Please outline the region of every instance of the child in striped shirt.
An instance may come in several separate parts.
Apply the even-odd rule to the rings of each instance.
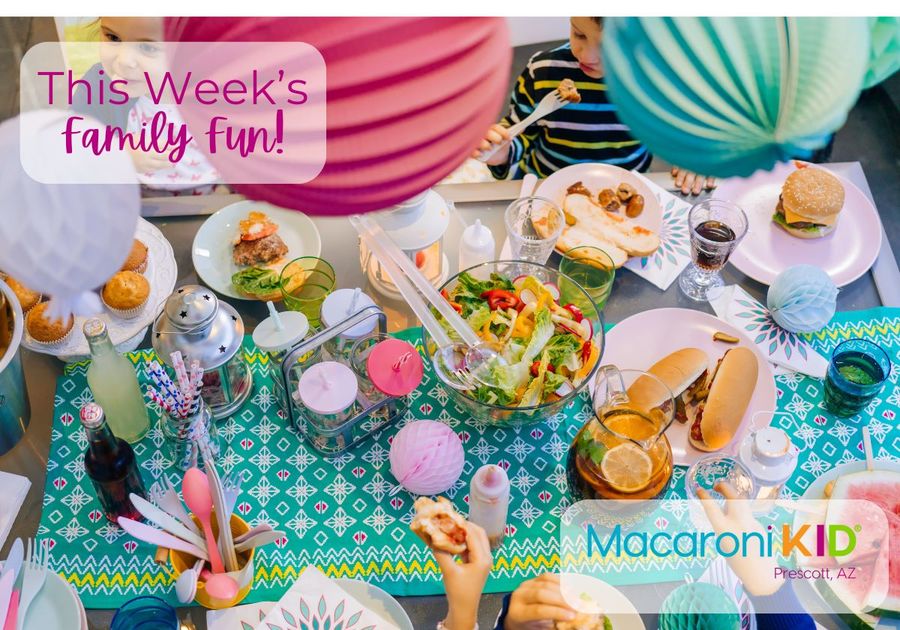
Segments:
[[[601,53],[602,17],[572,17],[569,43],[554,49],[535,54],[519,77],[511,98],[509,113],[501,122],[491,127],[473,157],[504,144],[486,163],[495,179],[520,179],[528,172],[543,178],[564,167],[581,162],[599,162],[644,172],[649,167],[652,156],[641,142],[630,135],[629,128],[618,119],[615,105],[608,101]],[[530,115],[542,98],[557,88],[563,79],[573,80],[581,98],[580,102],[570,103],[531,126],[510,142],[507,128]],[[713,180],[682,171],[681,180],[675,182],[684,192],[697,194],[703,186],[713,187]]]

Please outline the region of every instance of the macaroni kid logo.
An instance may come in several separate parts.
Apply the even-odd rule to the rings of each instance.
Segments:
[[[789,557],[793,552],[806,557],[821,557],[830,556],[836,558],[851,554],[856,547],[857,533],[862,529],[860,525],[851,526],[840,524],[814,524],[806,523],[795,529],[790,524],[782,524],[780,530],[769,524],[765,533],[755,531],[742,533],[685,531],[674,533],[659,531],[652,534],[644,531],[633,531],[623,535],[621,525],[616,525],[611,532],[599,535],[594,525],[588,524],[586,528],[588,556],[613,554],[618,557],[627,556],[632,558],[677,556],[683,558],[699,558],[714,554],[729,557],[739,555],[743,557],[774,557],[778,555]],[[815,542],[811,545],[807,540],[811,530],[815,535]]]

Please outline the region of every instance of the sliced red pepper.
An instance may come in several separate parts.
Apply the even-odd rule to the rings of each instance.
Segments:
[[[541,363],[539,360],[535,360],[530,367],[530,372],[533,377],[538,377]],[[548,363],[547,368],[548,372],[554,372],[555,374],[555,369],[553,365]]]
[[[459,304],[451,300],[451,299],[446,289],[442,289],[440,293],[442,297],[443,297],[447,300],[457,313],[462,313],[463,307]]]
[[[574,319],[577,323],[581,323],[584,318],[582,311],[576,306],[570,303],[563,306],[563,308],[569,311],[572,315]]]
[[[500,289],[492,289],[482,293],[480,297],[487,300],[489,305],[490,310],[514,308],[519,304],[519,300],[513,292]]]
[[[590,359],[592,348],[592,344],[590,340],[584,342],[581,351],[581,356],[582,364],[585,365]]]

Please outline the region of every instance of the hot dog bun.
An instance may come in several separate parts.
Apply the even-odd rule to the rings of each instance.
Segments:
[[[723,448],[731,441],[738,429],[749,404],[756,386],[758,375],[758,362],[756,356],[749,348],[737,347],[727,351],[712,375],[709,387],[709,393],[705,401],[692,410],[690,441],[695,448],[704,451],[714,451]],[[696,437],[695,423],[697,414],[702,414],[699,421],[700,439]]]

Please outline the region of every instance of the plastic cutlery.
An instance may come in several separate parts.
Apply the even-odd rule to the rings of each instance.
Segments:
[[[273,527],[266,523],[255,526],[243,534],[238,536],[233,539],[236,544],[244,541],[251,537],[261,533],[273,531]]]
[[[0,620],[5,620],[10,602],[14,582],[16,575],[11,571],[9,572],[4,572],[0,578]]]
[[[481,154],[477,159],[480,161],[485,162],[503,147],[508,145],[515,137],[522,133],[525,129],[538,120],[547,116],[568,104],[569,101],[565,100],[557,88],[542,98],[539,102],[533,113],[518,123],[512,125],[507,129],[510,139]]]
[[[49,551],[45,545],[40,543],[37,539],[28,539],[27,561],[23,566],[24,582],[18,616],[18,630],[23,630],[26,617],[29,609],[35,598],[44,586],[49,562]]]
[[[180,603],[186,604],[191,602],[196,595],[198,577],[205,561],[199,558],[192,568],[186,570],[180,574],[176,581],[175,588],[176,595]]]
[[[200,521],[206,538],[206,547],[208,551],[210,562],[214,573],[224,573],[224,567],[211,526],[211,517],[213,506],[207,475],[197,468],[191,468],[186,471],[183,482],[183,494],[188,507]]]
[[[163,510],[174,517],[197,536],[202,536],[202,533],[188,513],[174,488],[166,477],[163,480],[154,485],[151,491],[151,499]]]
[[[172,535],[139,522],[125,517],[120,517],[116,520],[120,526],[133,537],[153,545],[161,546],[169,549],[173,549],[187,553],[197,558],[208,560],[209,556],[205,550]]]
[[[9,596],[6,603],[6,610],[4,615],[0,619],[3,623],[3,630],[15,630],[18,613],[18,607],[23,581],[23,576],[21,571],[24,554],[24,547],[21,539],[17,538],[14,542],[4,565],[3,575],[12,575],[12,584]]]
[[[233,469],[222,481],[223,492],[226,504],[225,509],[229,519],[234,510],[235,503],[241,491],[242,481],[242,474]]]
[[[185,541],[195,545],[202,549],[206,549],[206,542],[204,538],[193,533],[186,527],[171,515],[159,508],[155,506],[140,496],[132,493],[130,498],[135,508],[147,519],[167,532]]]
[[[226,510],[222,484],[211,458],[206,458],[204,463],[208,485],[208,490],[211,496],[219,529],[219,544],[225,568],[229,572],[237,570],[238,564],[233,541],[230,522],[230,515]]]
[[[263,532],[250,537],[235,545],[235,550],[239,552],[243,552],[247,550],[269,544],[285,537],[285,532],[276,530],[274,531]]]

